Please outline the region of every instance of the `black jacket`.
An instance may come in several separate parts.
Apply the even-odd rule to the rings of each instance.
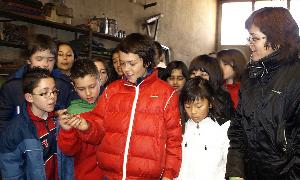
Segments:
[[[300,81],[300,60],[296,58],[292,58],[284,60],[278,60],[278,52],[260,61],[249,65],[245,75],[242,79],[239,97],[239,103],[236,116],[231,122],[228,132],[228,136],[230,140],[230,146],[228,154],[227,164],[226,177],[243,177],[247,180],[293,180],[300,179]]]
[[[25,73],[27,72],[28,66],[23,66],[11,77],[3,84],[0,90],[0,133],[7,123],[14,115],[18,114],[19,108],[24,102],[25,98],[24,97],[22,80]],[[74,92],[73,87],[66,77],[56,69],[51,72],[55,80],[56,86],[59,91],[59,95],[57,101],[55,109],[67,108],[71,100],[75,97],[76,93]]]

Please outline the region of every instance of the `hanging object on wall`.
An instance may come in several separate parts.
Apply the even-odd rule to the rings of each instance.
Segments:
[[[163,14],[159,13],[161,14],[158,14],[151,16],[146,19],[144,24],[143,24],[147,29],[148,36],[153,37],[154,40],[157,40],[157,36],[159,27],[159,20],[162,16],[163,18]],[[154,25],[154,31],[155,32],[151,33],[151,27],[153,27]]]
[[[159,3],[155,2],[149,2],[148,4],[147,0],[144,1],[146,2],[142,3],[137,3],[137,0],[130,0],[130,2],[139,4],[140,5],[144,7],[144,9],[146,9],[157,5]]]
[[[145,3],[144,8],[145,9],[149,8],[150,7],[156,6],[157,4],[157,2],[152,2],[154,3]]]

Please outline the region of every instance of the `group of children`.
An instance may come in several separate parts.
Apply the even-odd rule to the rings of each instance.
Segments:
[[[191,63],[189,71],[184,63],[180,61],[173,61],[167,67],[163,75],[162,80],[158,78],[155,62],[156,47],[153,40],[136,32],[127,36],[118,47],[118,57],[113,57],[114,65],[121,70],[117,73],[124,78],[109,83],[105,90],[101,88],[112,75],[108,75],[104,66],[104,62],[87,60],[67,61],[68,56],[74,58],[74,52],[68,49],[67,44],[62,44],[61,48],[67,49],[68,53],[64,54],[64,50],[58,50],[58,57],[65,58],[65,62],[61,66],[72,64],[70,71],[65,73],[69,75],[69,80],[74,87],[61,86],[53,71],[57,51],[48,38],[48,47],[45,43],[46,36],[42,36],[42,40],[36,40],[34,48],[29,51],[27,68],[17,81],[8,81],[1,89],[2,106],[9,102],[11,109],[4,113],[4,107],[1,113],[6,122],[0,138],[0,166],[3,179],[125,179],[164,179],[224,179],[227,151],[229,144],[226,133],[229,125],[229,121],[234,112],[233,106],[229,93],[223,89],[223,81],[221,69],[229,65],[233,70],[232,75],[227,77],[234,79],[231,83],[238,84],[239,73],[237,74],[235,61],[230,62],[223,57],[226,52],[217,54],[219,61],[211,56],[203,55],[196,57]],[[23,98],[17,99],[21,102],[13,104],[8,100],[14,95],[8,94],[13,87],[18,88],[16,95],[21,93]],[[79,99],[68,97],[73,96],[75,91]],[[20,107],[17,113],[11,108]],[[9,122],[7,117],[13,117]]]

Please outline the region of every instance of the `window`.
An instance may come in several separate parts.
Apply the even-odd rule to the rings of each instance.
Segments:
[[[260,8],[267,7],[282,7],[287,8],[287,2],[286,0],[284,1],[285,0],[269,1],[265,0],[263,1],[259,1],[255,2],[254,6],[255,10],[262,9]]]
[[[300,25],[300,12],[299,14],[300,7],[300,1],[298,0],[291,0],[290,5],[290,11],[293,17],[296,21],[298,25],[299,27]]]
[[[281,7],[288,8],[288,4],[290,4],[289,8],[291,13],[293,17],[296,21],[299,27],[300,23],[300,13],[296,12],[300,10],[300,0],[248,0],[250,1],[245,0],[238,2],[235,0],[229,1],[231,0],[224,0],[221,4],[222,11],[221,18],[221,28],[220,33],[221,31],[220,41],[221,45],[246,45],[246,40],[245,40],[248,35],[248,33],[244,26],[245,21],[249,17],[253,10],[257,10],[263,7]]]
[[[246,38],[248,33],[246,29],[244,27],[244,23],[247,18],[252,11],[252,3],[250,2],[238,2],[234,3],[223,3],[222,6],[222,12],[221,33],[221,45],[234,45],[245,44],[246,42]]]

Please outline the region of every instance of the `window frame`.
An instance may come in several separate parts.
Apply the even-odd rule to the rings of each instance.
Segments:
[[[255,2],[260,1],[267,1],[265,0],[218,0],[217,7],[217,31],[216,50],[218,51],[222,49],[226,49],[233,48],[241,49],[245,54],[246,56],[250,57],[249,50],[247,46],[248,45],[243,44],[239,45],[222,45],[221,42],[221,33],[222,15],[222,7],[223,3],[240,2],[252,2],[252,13],[255,9]],[[290,9],[290,4],[291,0],[286,0],[287,4],[287,9],[291,10]],[[271,1],[273,0],[268,0]]]

